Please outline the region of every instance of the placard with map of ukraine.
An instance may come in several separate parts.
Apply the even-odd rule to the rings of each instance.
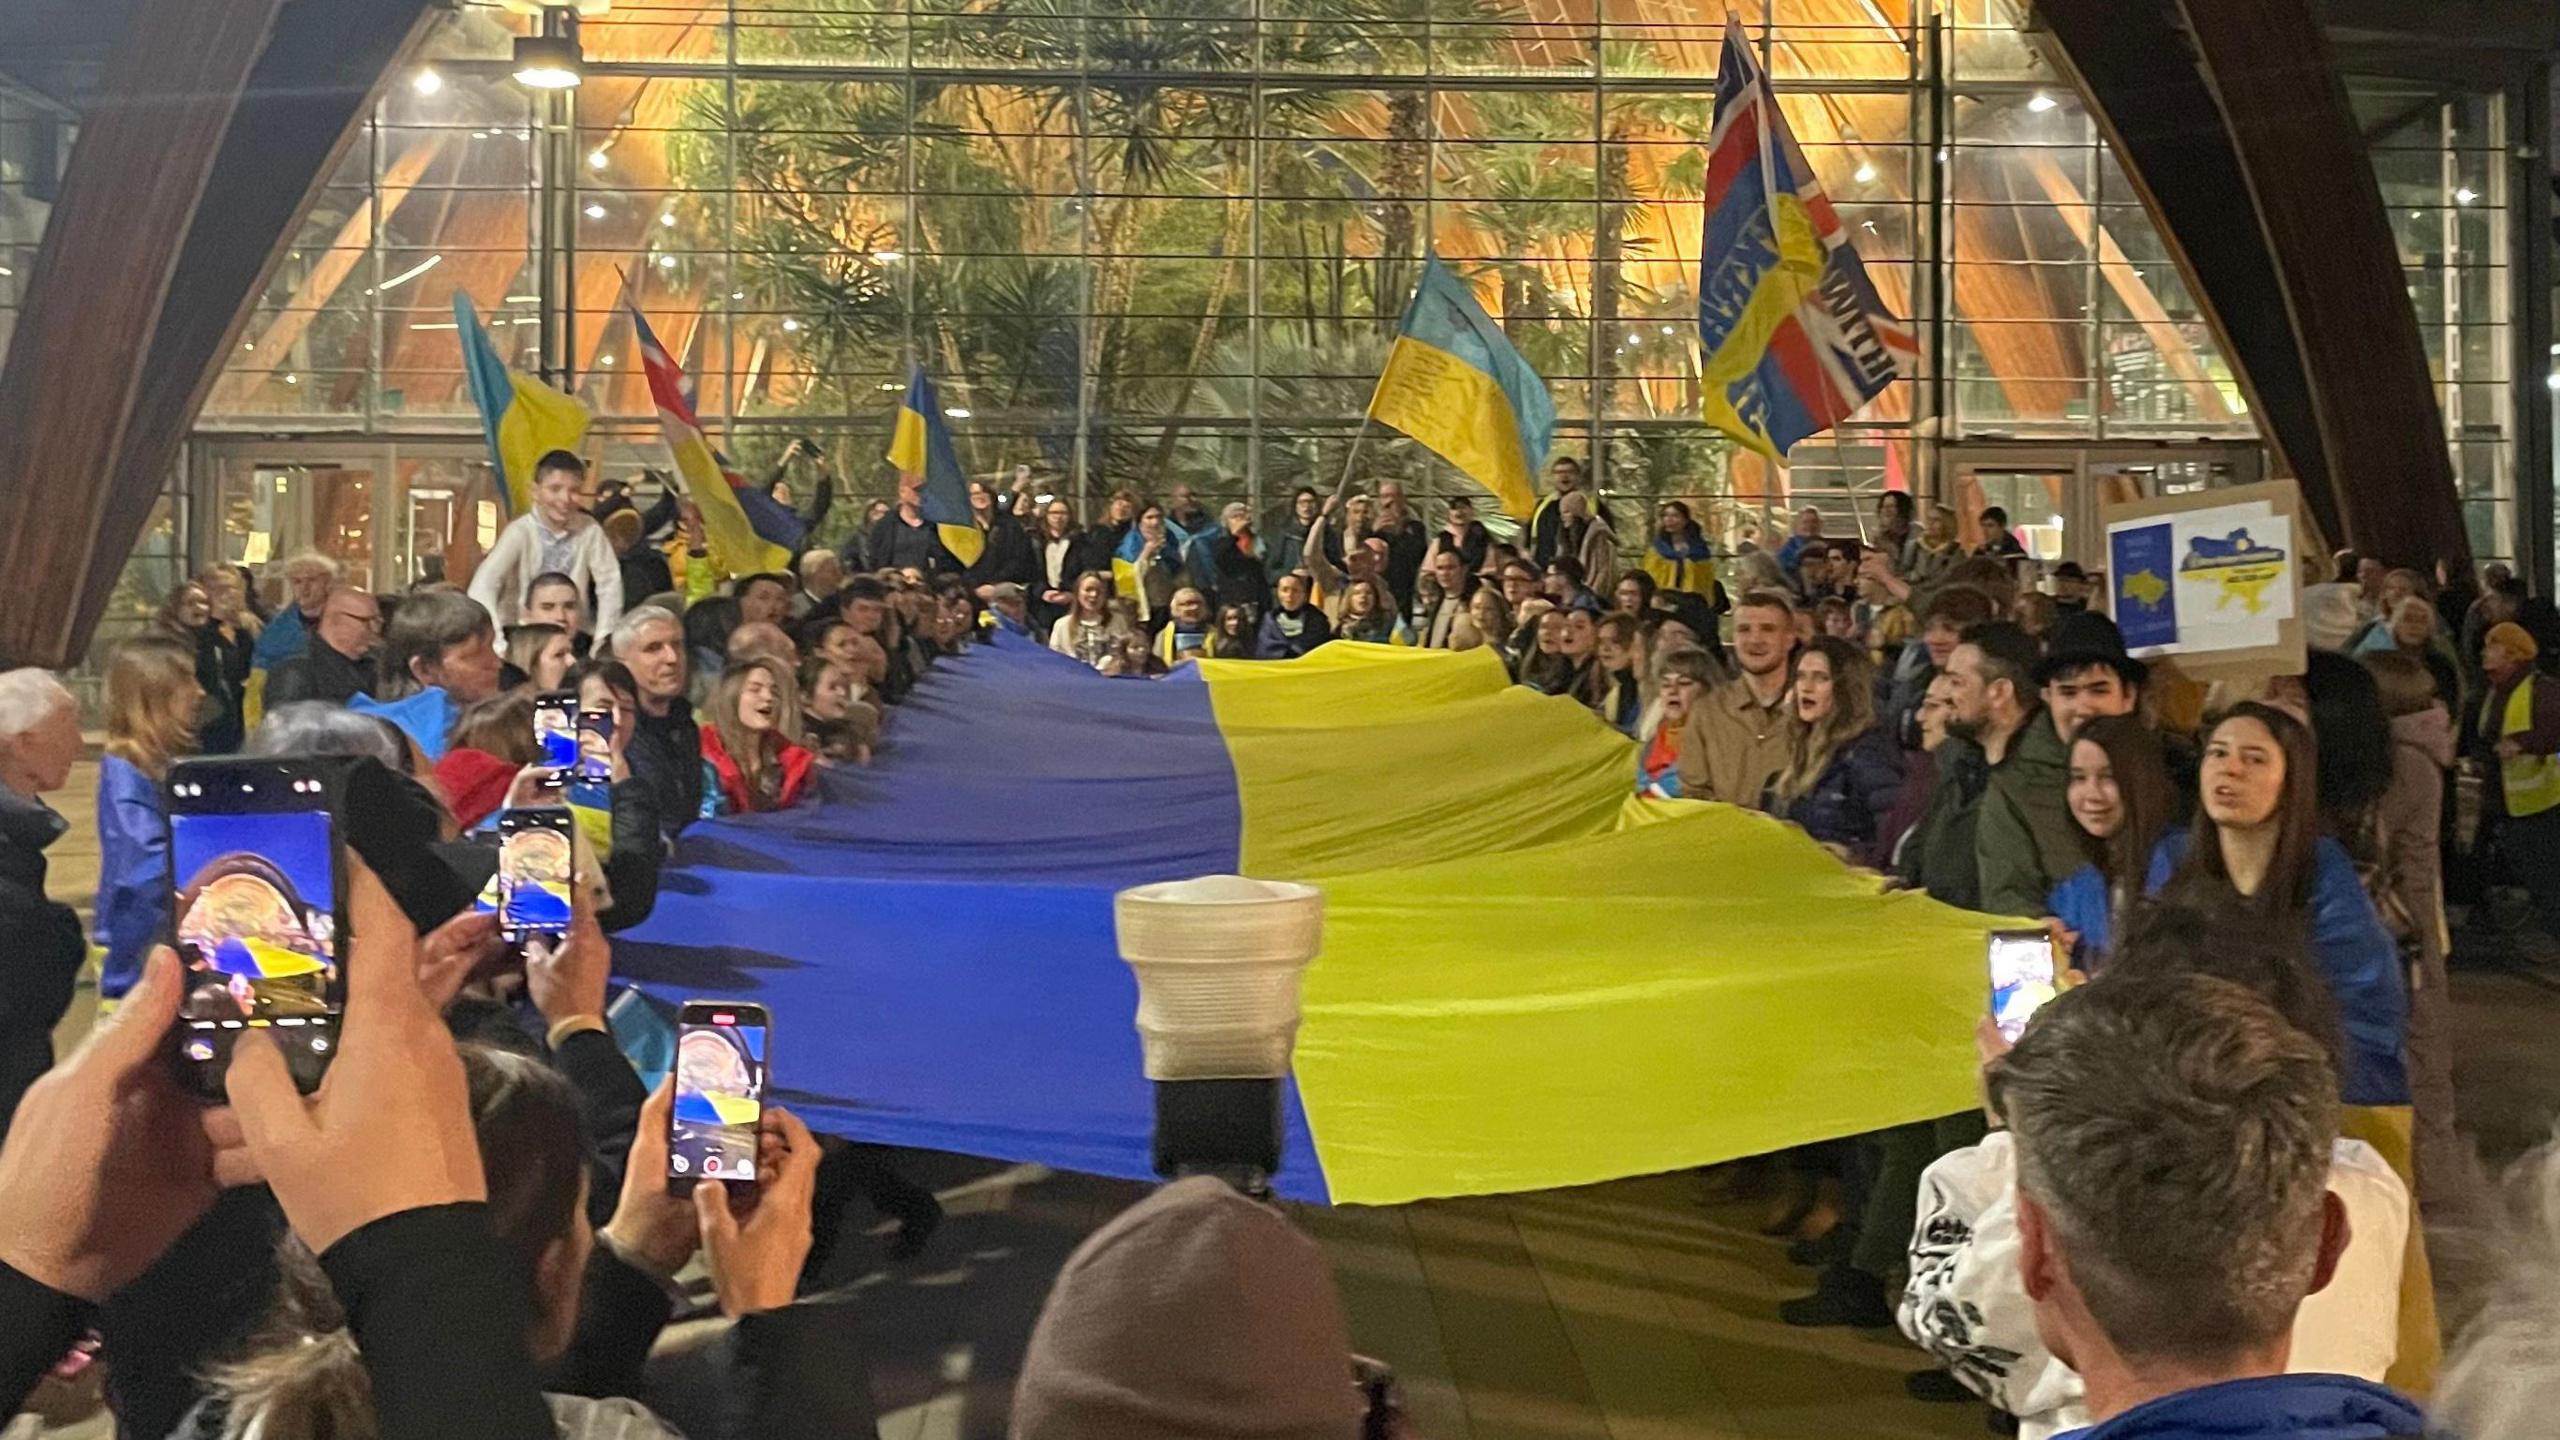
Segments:
[[[2114,596],[2113,612],[2128,650],[2173,646],[2178,638],[2176,595],[2172,578],[2175,564],[2173,523],[2167,520],[2125,526],[2109,532],[2109,574]]]
[[[2296,535],[2291,516],[2266,500],[2236,498],[2220,504],[2196,504],[2174,511],[2108,521],[2109,585],[2115,617],[2131,653],[2195,656],[2261,649],[2281,643],[2285,622],[2294,619],[2299,585]]]

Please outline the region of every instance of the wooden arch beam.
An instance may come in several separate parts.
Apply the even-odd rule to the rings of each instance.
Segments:
[[[0,574],[8,575],[13,604],[0,608],[0,663],[66,666],[79,660],[225,354],[316,188],[326,179],[388,71],[417,32],[429,0],[136,0],[65,172],[61,194],[30,272],[28,300],[0,378]]]

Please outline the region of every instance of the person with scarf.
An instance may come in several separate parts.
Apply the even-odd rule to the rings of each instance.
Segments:
[[[1119,542],[1114,552],[1113,576],[1117,592],[1131,603],[1140,628],[1151,633],[1165,622],[1173,592],[1183,584],[1182,543],[1168,525],[1163,506],[1149,503],[1139,512],[1136,523]]]
[[[1692,709],[1723,677],[1720,667],[1704,649],[1687,649],[1664,656],[1660,662],[1660,680],[1654,708],[1659,716],[1639,751],[1637,794],[1652,798],[1681,798],[1683,794],[1679,771],[1682,735]]]
[[[1309,603],[1310,582],[1303,572],[1293,572],[1279,580],[1274,608],[1263,620],[1256,648],[1258,659],[1295,659],[1332,639],[1330,623],[1322,610]]]
[[[1169,606],[1171,620],[1154,640],[1152,647],[1154,659],[1166,672],[1209,655],[1212,637],[1210,607],[1207,599],[1197,587],[1185,586],[1173,593]]]
[[[1713,550],[1695,524],[1691,509],[1684,501],[1673,499],[1660,504],[1656,528],[1639,563],[1639,570],[1650,577],[1658,591],[1689,593],[1713,605],[1722,591],[1713,566]]]

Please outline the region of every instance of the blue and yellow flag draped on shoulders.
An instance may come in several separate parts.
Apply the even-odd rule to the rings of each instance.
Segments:
[[[1887,311],[1827,196],[1791,133],[1737,18],[1728,15],[1708,157],[1699,298],[1703,419],[1771,460],[1783,461],[1795,442],[1833,427],[1876,396],[1917,358],[1912,328]]]
[[[1494,494],[1507,514],[1526,521],[1536,507],[1535,478],[1552,442],[1556,413],[1545,383],[1474,297],[1472,289],[1435,254],[1428,256],[1369,405],[1368,417],[1405,433]]]
[[[588,432],[591,416],[581,403],[535,377],[512,371],[497,351],[467,294],[457,289],[452,296],[467,386],[482,420],[501,503],[510,516],[526,513],[534,467],[542,455],[556,449],[577,453]]]
[[[940,543],[964,566],[974,564],[984,550],[985,534],[977,525],[969,503],[966,477],[959,464],[935,389],[920,365],[914,371],[896,417],[885,459],[905,477],[917,479],[917,503],[924,519],[935,526]]]

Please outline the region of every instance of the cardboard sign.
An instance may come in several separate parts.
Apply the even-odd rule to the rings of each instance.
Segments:
[[[2109,505],[2101,511],[2107,546],[2109,607],[2133,656],[2175,656],[2180,671],[2199,680],[2302,674],[2306,654],[2299,607],[2305,549],[2315,540],[2299,522],[2300,498],[2296,482],[2285,480]]]

